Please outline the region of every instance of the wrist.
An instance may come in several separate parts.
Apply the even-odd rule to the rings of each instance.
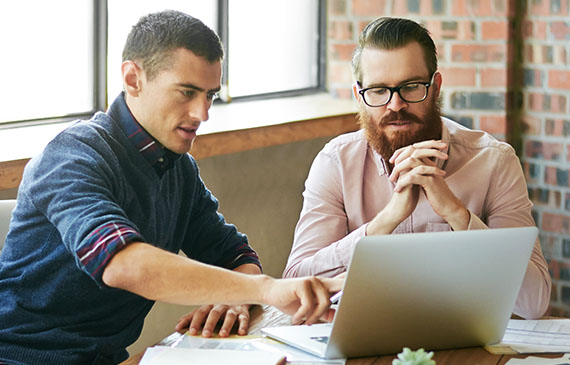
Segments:
[[[252,284],[255,290],[254,299],[249,303],[256,304],[270,304],[270,299],[272,288],[275,283],[276,279],[263,274],[259,275],[256,275],[251,278],[255,281]]]
[[[444,217],[442,217],[451,227],[455,231],[461,230],[465,230],[468,228],[470,219],[470,213],[468,209],[462,205],[455,210]]]

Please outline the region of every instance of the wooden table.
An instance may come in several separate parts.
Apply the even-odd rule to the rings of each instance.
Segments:
[[[454,364],[502,365],[512,358],[526,358],[529,354],[521,355],[495,355],[490,353],[481,347],[434,351],[434,359],[437,365]],[[282,313],[273,307],[267,306],[255,306],[251,311],[251,320],[249,333],[253,335],[259,335],[262,327],[290,325],[290,317]],[[390,365],[397,355],[388,355],[386,356],[377,356],[361,358],[354,358],[348,359],[347,364],[352,365]],[[167,346],[176,342],[182,335],[174,333],[161,341],[158,345],[163,345]],[[139,363],[145,353],[140,353],[130,357],[121,365],[134,365]],[[534,356],[549,357],[553,358],[562,356],[559,354],[550,354],[548,355],[531,355]]]

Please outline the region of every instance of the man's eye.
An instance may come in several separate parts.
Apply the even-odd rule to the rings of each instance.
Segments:
[[[421,84],[417,83],[411,83],[413,84],[408,84],[403,86],[402,89],[402,91],[407,92],[414,91],[419,88]]]
[[[369,92],[375,95],[381,96],[386,94],[387,92],[388,94],[388,89],[384,88],[375,88],[377,89],[373,89],[369,90]]]
[[[194,96],[195,92],[196,91],[190,90],[184,90],[183,89],[182,94],[187,97],[191,97]]]
[[[207,94],[208,99],[210,100],[214,100],[218,98],[219,96],[220,95],[216,92],[217,93],[211,93]]]

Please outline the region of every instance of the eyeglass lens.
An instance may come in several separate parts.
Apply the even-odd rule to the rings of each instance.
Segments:
[[[404,85],[399,88],[397,88],[393,91],[397,91],[402,99],[407,102],[418,102],[423,100],[427,94],[427,88],[425,84],[421,83],[413,83]],[[372,88],[365,91],[364,96],[366,103],[373,106],[379,106],[387,104],[391,98],[392,92],[389,88],[379,87],[377,88]]]

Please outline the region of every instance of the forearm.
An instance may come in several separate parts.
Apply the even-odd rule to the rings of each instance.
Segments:
[[[219,304],[241,304],[245,303],[258,304],[263,304],[263,293],[274,279],[264,275],[244,275],[259,273],[259,268],[252,264],[245,264],[232,271],[208,265],[177,255],[173,254],[144,243],[131,243],[113,257],[107,266],[103,274],[103,281],[109,286],[129,291],[149,299],[184,305]]]
[[[514,313],[526,319],[538,319],[545,313],[549,305],[551,289],[551,280],[547,264],[541,252],[541,248],[539,240],[537,238],[521,287],[514,308]]]
[[[335,241],[327,239],[317,235],[309,237],[301,236],[295,239],[294,246],[285,269],[283,276],[288,278],[315,275],[329,277],[333,277],[345,271],[353,252],[354,246],[359,239],[365,236],[366,225],[364,225]]]

